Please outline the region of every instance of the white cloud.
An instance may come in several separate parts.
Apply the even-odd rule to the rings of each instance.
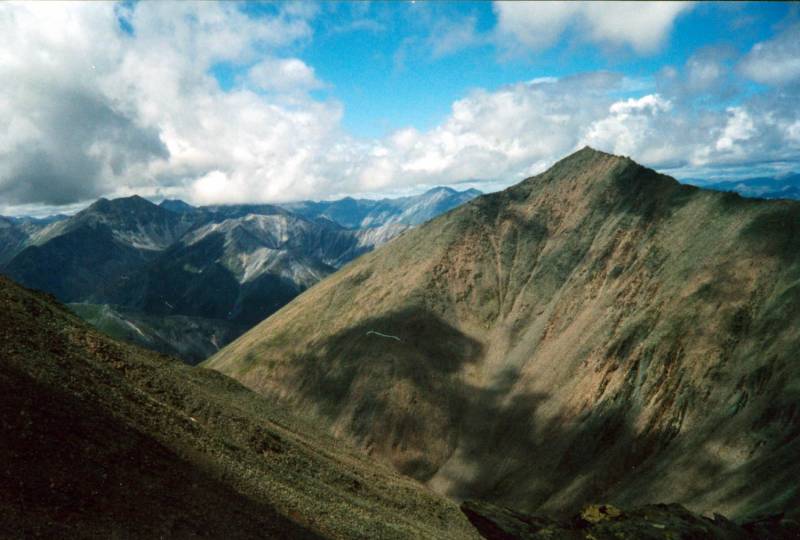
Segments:
[[[637,53],[644,54],[655,52],[668,36],[677,17],[693,6],[687,2],[502,2],[495,2],[494,7],[498,20],[498,32],[501,39],[533,49],[543,49],[554,44],[568,28],[573,27],[577,35],[590,42],[632,47]]]
[[[120,180],[143,172],[147,162],[166,157],[166,150],[155,128],[97,87],[102,73],[116,66],[120,55],[119,37],[111,4],[78,5],[36,3],[34,4],[0,4],[0,32],[4,43],[0,50],[0,88],[0,196],[11,204],[39,203],[64,204],[110,190]]]
[[[68,204],[102,195],[113,196],[135,193],[186,198],[195,203],[260,202],[359,194],[406,192],[413,188],[475,180],[497,188],[539,171],[584,144],[624,154],[653,167],[729,167],[761,161],[797,161],[800,151],[800,116],[795,93],[785,91],[755,97],[727,110],[694,104],[681,92],[656,91],[650,83],[603,71],[561,78],[543,77],[491,91],[478,89],[454,102],[448,118],[427,132],[408,127],[376,141],[351,138],[341,129],[342,104],[312,99],[306,92],[321,85],[312,67],[294,56],[284,57],[279,52],[311,37],[306,12],[280,11],[269,17],[249,18],[231,3],[173,4],[142,2],[126,7],[94,3],[0,5],[0,78],[15,84],[0,85],[0,197],[5,205],[31,208],[31,204]],[[673,70],[672,79],[693,80],[695,89],[719,86],[720,61],[713,55]],[[219,61],[251,67],[244,83],[224,92],[208,70]],[[588,6],[567,7],[556,4],[548,20],[558,28],[560,10],[588,10]],[[121,30],[117,20],[120,10],[133,29],[132,35]],[[600,22],[590,39],[609,40]]]
[[[224,93],[207,71],[217,62],[250,63],[261,60],[252,73],[261,87],[277,91],[310,90],[318,85],[312,69],[297,59],[265,56],[263,52],[309,38],[310,28],[305,19],[285,10],[268,17],[250,18],[232,3],[142,3],[123,9],[108,3],[0,4],[0,31],[5,43],[0,53],[0,79],[16,83],[0,86],[0,126],[0,167],[0,194],[7,205],[34,203],[69,203],[102,195],[180,193],[210,203],[212,191],[222,200],[265,199],[312,193],[315,182],[323,178],[322,167],[309,162],[337,139],[341,108],[337,103],[321,103],[303,99],[274,102],[244,88]],[[209,178],[227,177],[227,189],[215,192],[210,189]],[[121,30],[116,16],[122,14],[133,29],[132,36]]]
[[[687,62],[686,86],[693,91],[704,91],[714,87],[723,79],[725,73],[725,69],[722,64],[716,61],[696,57],[692,57]]]
[[[637,99],[631,98],[612,103],[608,110],[608,115],[590,124],[584,135],[585,141],[592,146],[605,149],[616,154],[635,155],[640,159],[650,162],[663,162],[673,158],[668,149],[659,144],[652,144],[657,141],[656,126],[659,116],[671,109],[672,103],[657,94],[650,94]],[[641,146],[646,140],[649,144],[645,151]]]
[[[433,58],[439,58],[452,54],[468,47],[476,45],[484,41],[484,39],[477,30],[477,21],[475,15],[461,18],[443,18],[436,21],[431,30],[428,40]]]
[[[498,19],[498,30],[501,35],[516,40],[525,46],[535,49],[542,49],[551,45],[558,39],[573,17],[577,17],[582,7],[576,2],[494,2],[494,10]]]
[[[800,79],[800,25],[793,25],[771,40],[755,44],[740,64],[740,71],[749,78],[760,83],[773,84],[784,84]]]
[[[280,59],[276,58],[266,58],[251,67],[248,73],[248,79],[256,88],[278,92],[302,92],[322,88],[322,84],[315,76],[314,69],[306,64],[302,60],[295,58]]]
[[[376,161],[385,185],[448,183],[477,179],[494,186],[506,185],[540,171],[570,152],[587,144],[604,151],[630,156],[643,164],[662,169],[704,169],[707,173],[717,167],[751,167],[756,163],[797,161],[800,156],[800,141],[797,137],[800,113],[788,98],[784,104],[772,99],[753,100],[725,110],[697,107],[695,103],[654,93],[621,99],[615,97],[631,85],[623,76],[606,73],[593,73],[559,79],[548,79],[508,86],[495,92],[477,91],[454,103],[451,113],[443,123],[430,131],[403,130],[381,143],[385,150]]]
[[[734,151],[739,142],[747,141],[757,133],[753,120],[747,110],[741,107],[731,107],[727,109],[729,116],[728,120],[715,144],[716,149],[722,151]]]

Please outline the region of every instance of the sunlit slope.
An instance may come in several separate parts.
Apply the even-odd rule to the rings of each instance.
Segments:
[[[206,365],[237,378],[250,388],[323,419],[333,430],[453,498],[482,498],[525,510],[572,511],[585,501],[607,501],[625,505],[664,501],[680,502],[697,511],[720,511],[735,518],[799,507],[800,405],[800,204],[783,201],[761,201],[688,187],[624,158],[586,148],[560,161],[549,170],[500,193],[483,196],[369,253],[309,290],[209,360]]]
[[[477,536],[456,506],[383,465],[373,463],[361,453],[282,412],[236,382],[214,371],[191,368],[174,359],[117,342],[99,333],[47,296],[28,291],[0,276],[0,490],[0,538],[184,538],[200,536],[215,538],[468,538]]]

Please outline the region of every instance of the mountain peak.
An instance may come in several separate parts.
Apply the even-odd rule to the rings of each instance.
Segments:
[[[435,194],[442,193],[453,194],[458,192],[452,188],[445,186],[436,186],[426,191],[424,195],[430,195]]]
[[[649,199],[659,196],[659,190],[671,190],[681,185],[675,179],[639,164],[627,156],[622,156],[601,151],[586,146],[556,162],[544,172],[525,180],[516,186],[511,187],[512,192],[516,189],[528,190],[534,185],[573,183],[581,184],[584,189],[596,190],[610,188],[617,196],[626,197],[634,196]],[[693,189],[685,185],[686,189]],[[606,191],[606,195],[612,193]]]
[[[105,214],[110,213],[117,213],[121,211],[133,211],[137,212],[141,211],[152,212],[153,210],[162,211],[162,208],[148,200],[138,195],[131,196],[112,199],[100,198],[79,214],[84,214],[101,213]]]
[[[193,211],[197,209],[193,206],[180,199],[164,199],[158,206],[165,209],[175,213],[185,213]]]
[[[585,163],[592,163],[598,161],[614,160],[623,161],[629,161],[634,162],[628,157],[614,154],[595,149],[587,145],[561,159],[556,163],[569,163],[579,161]]]
[[[796,285],[800,258],[793,228],[800,204],[750,203],[688,187],[628,159],[585,147],[560,161],[544,173],[501,192],[490,194],[402,235],[386,247],[361,258],[304,293],[204,364],[237,377],[247,386],[291,405],[323,411],[331,426],[434,489],[465,499],[472,495],[532,508],[547,507],[575,511],[601,494],[623,500],[641,497],[691,502],[702,512],[724,508],[738,520],[754,508],[782,512],[786,503],[777,496],[749,494],[731,503],[744,484],[789,485],[786,479],[797,475],[798,438],[792,448],[777,441],[796,433],[795,394],[800,372],[776,371],[794,360],[800,314]],[[685,462],[686,451],[702,456],[711,445],[738,445],[743,432],[777,443],[737,455],[709,475],[706,458]],[[759,474],[761,463],[775,464],[773,477]],[[710,480],[708,492],[697,494],[697,478]]]

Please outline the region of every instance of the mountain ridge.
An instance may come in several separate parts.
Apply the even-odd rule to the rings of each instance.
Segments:
[[[737,518],[796,507],[800,496],[790,480],[792,456],[800,444],[796,407],[798,376],[790,361],[800,317],[796,280],[800,277],[796,232],[800,218],[800,203],[755,200],[686,186],[628,159],[585,148],[557,162],[551,169],[498,193],[484,195],[397,238],[390,248],[372,251],[315,286],[205,362],[271,398],[309,412],[339,434],[454,499],[476,498],[529,510],[571,512],[592,499],[624,505],[676,501],[696,511],[716,510]],[[704,481],[703,468],[720,472]],[[744,490],[758,476],[758,489]],[[397,337],[399,341],[384,339],[375,332]]]

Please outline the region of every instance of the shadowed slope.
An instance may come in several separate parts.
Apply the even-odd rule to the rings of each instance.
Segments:
[[[180,538],[200,536],[219,538],[473,538],[475,533],[455,506],[384,466],[371,462],[358,452],[277,409],[236,382],[213,371],[189,368],[176,360],[113,341],[94,330],[47,297],[21,288],[0,276],[0,486],[0,533],[2,537]]]
[[[586,148],[564,159],[545,172],[500,193],[481,197],[364,256],[306,292],[211,359],[207,365],[235,377],[257,391],[308,410],[327,421],[335,433],[346,436],[454,498],[482,498],[525,510],[572,511],[588,501],[606,500],[626,506],[677,501],[696,511],[721,511],[738,519],[762,512],[797,508],[800,498],[796,482],[800,441],[800,374],[795,353],[800,346],[800,204],[751,200],[686,186],[626,159]],[[400,342],[365,333],[370,330],[399,337]],[[422,330],[408,323],[423,320]]]
[[[481,502],[467,501],[461,505],[462,510],[486,540],[583,540],[587,539],[602,540],[634,539],[639,540],[691,539],[698,540],[793,540],[800,537],[800,524],[796,521],[777,515],[739,525],[716,513],[712,517],[696,516],[678,504],[664,504],[648,505],[630,510],[622,510],[610,505],[589,505],[578,514],[568,519],[557,520],[547,517],[527,515],[508,509]]]

